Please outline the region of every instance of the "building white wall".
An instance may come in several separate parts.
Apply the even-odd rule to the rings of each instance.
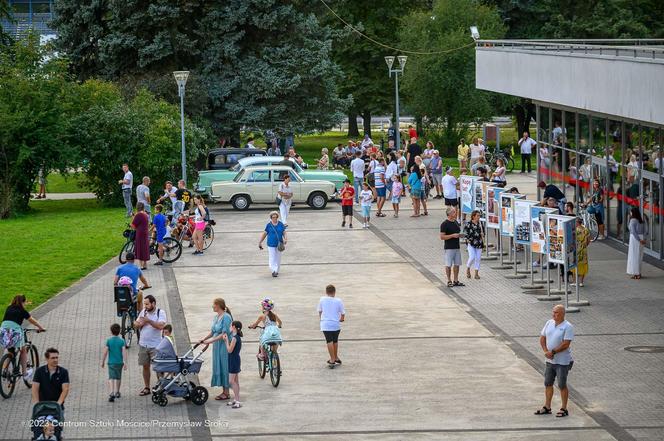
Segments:
[[[476,52],[476,88],[482,89],[616,116],[664,125],[664,63],[661,59],[651,61],[577,55],[548,54],[532,51],[519,51],[515,49],[487,48],[477,47]]]

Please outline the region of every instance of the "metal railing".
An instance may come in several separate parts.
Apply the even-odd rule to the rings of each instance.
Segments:
[[[628,58],[640,60],[646,59],[651,60],[664,61],[664,39],[599,40],[477,40],[477,48],[525,51],[534,51],[557,54],[586,55]]]

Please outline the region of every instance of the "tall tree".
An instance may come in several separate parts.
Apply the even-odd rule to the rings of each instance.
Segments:
[[[371,116],[383,112],[392,113],[394,109],[394,92],[393,79],[389,79],[384,57],[390,55],[397,55],[396,51],[381,46],[367,39],[350,29],[344,27],[340,19],[323,7],[320,11],[327,16],[325,20],[333,27],[343,31],[343,35],[334,45],[334,60],[343,68],[344,76],[338,87],[342,95],[353,95],[353,104],[348,108],[349,130],[348,136],[358,136],[359,132],[355,121],[358,115],[362,116],[364,134],[371,135]],[[424,7],[425,1],[421,0],[412,1],[400,0],[338,0],[328,2],[329,6],[345,21],[370,38],[387,45],[398,46],[397,31],[402,24],[403,17],[410,12]]]
[[[176,100],[176,89],[172,76],[172,70],[191,70],[184,107],[188,113],[207,117],[219,133],[237,135],[240,128],[271,129],[281,132],[304,132],[328,127],[339,121],[349,101],[339,97],[335,83],[342,71],[330,61],[331,31],[308,12],[314,0],[229,0],[222,2],[207,2],[200,0],[185,0],[176,3],[168,0],[97,1],[59,0],[56,4],[57,19],[54,24],[59,33],[58,44],[61,50],[70,55],[77,74],[83,79],[98,75],[121,82],[130,90],[145,86],[165,99]]]
[[[443,147],[450,149],[467,129],[468,122],[485,120],[492,116],[493,110],[490,93],[475,89],[475,51],[469,31],[470,25],[476,25],[481,29],[484,38],[501,38],[505,30],[496,8],[483,5],[474,0],[435,0],[431,11],[423,12],[415,12],[408,16],[408,27],[401,30],[400,35],[402,44],[412,47],[423,46],[439,53],[431,55],[411,56],[403,77],[404,91],[408,100],[408,105],[417,114],[425,116],[429,125],[442,126],[442,137]]]

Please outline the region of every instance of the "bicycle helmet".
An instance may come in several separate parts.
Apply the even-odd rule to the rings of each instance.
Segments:
[[[274,307],[274,303],[271,299],[267,298],[261,302],[261,306],[264,311],[271,311]]]
[[[131,286],[133,285],[133,281],[130,277],[126,276],[123,276],[119,278],[118,282],[118,286]]]

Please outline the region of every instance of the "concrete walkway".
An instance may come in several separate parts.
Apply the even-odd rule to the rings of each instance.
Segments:
[[[276,389],[258,377],[256,365],[257,331],[246,330],[242,355],[243,367],[241,378],[243,409],[231,410],[222,402],[211,401],[206,405],[208,417],[230,421],[227,428],[211,428],[212,436],[227,439],[333,439],[559,439],[562,433],[568,439],[614,439],[596,422],[572,403],[570,418],[536,417],[532,412],[542,404],[542,377],[529,364],[515,355],[511,348],[467,312],[465,307],[441,291],[441,283],[429,280],[409,259],[396,252],[372,231],[341,229],[338,206],[324,211],[294,210],[289,219],[289,242],[278,279],[272,278],[267,267],[267,253],[258,251],[257,240],[268,216],[264,210],[241,213],[226,211],[217,214],[217,243],[202,257],[186,255],[174,270],[192,341],[207,333],[212,319],[211,302],[216,296],[224,297],[235,318],[247,325],[258,316],[260,299],[271,296],[284,323],[283,334],[286,341],[280,351],[284,372],[281,385]],[[346,306],[348,317],[343,329],[340,350],[343,366],[333,370],[326,368],[327,352],[318,326],[317,303],[327,283],[334,283]],[[211,363],[206,363],[200,376],[205,384],[211,376]]]

